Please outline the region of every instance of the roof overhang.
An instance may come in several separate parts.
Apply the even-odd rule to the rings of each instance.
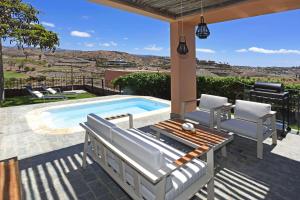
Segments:
[[[250,17],[286,11],[291,10],[300,9],[300,0],[204,0],[205,12],[205,18],[208,23],[214,23]],[[90,1],[101,4],[139,14],[170,22],[174,22],[182,19],[190,22],[196,25],[198,23],[201,12],[200,0],[183,0],[184,11],[182,16],[177,12],[180,12],[180,0],[165,0],[161,1],[153,0],[90,0]]]

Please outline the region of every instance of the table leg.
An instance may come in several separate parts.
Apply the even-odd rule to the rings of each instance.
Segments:
[[[156,131],[156,139],[158,139],[159,141],[161,133],[158,131]]]
[[[227,152],[226,145],[224,145],[221,149],[221,153],[223,157],[227,157]]]

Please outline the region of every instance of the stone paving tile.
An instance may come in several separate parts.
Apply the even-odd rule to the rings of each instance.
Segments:
[[[6,134],[0,134],[0,159],[4,159],[9,157],[18,156],[20,160],[21,177],[23,194],[25,199],[33,200],[38,199],[101,199],[126,200],[130,198],[109,176],[99,165],[90,161],[86,169],[81,169],[84,134],[76,133],[69,135],[44,135],[32,133],[21,118],[14,114],[14,108],[5,114],[10,117],[15,123],[22,121],[17,127],[8,126],[4,127],[0,125],[0,131]],[[272,146],[270,139],[266,140],[264,147],[264,159],[260,160],[256,158],[256,142],[239,137],[235,137],[234,141],[228,146],[228,157],[224,159],[218,151],[215,156],[215,193],[216,199],[275,199],[294,200],[299,199],[300,181],[300,135],[288,135],[286,138],[278,142],[278,146]],[[175,147],[188,152],[191,148],[162,136],[162,141]],[[206,191],[204,187],[192,200],[206,199]],[[9,121],[1,115],[0,120]],[[144,127],[143,131],[149,131],[149,127]]]

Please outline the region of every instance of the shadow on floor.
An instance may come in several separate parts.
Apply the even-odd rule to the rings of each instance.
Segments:
[[[116,199],[121,200],[130,199],[124,191],[118,187],[118,185],[104,172],[100,166],[90,160],[88,160],[89,165],[85,170],[81,168],[82,158],[82,154],[83,144],[77,145],[51,152],[20,160],[20,168],[21,172],[22,188],[24,199],[31,199],[29,200],[40,199],[44,200],[53,199],[85,199],[89,200],[98,199],[110,199],[114,200]]]
[[[227,158],[222,158],[220,152],[216,152],[215,161],[216,159],[215,192],[216,199],[290,199],[292,200],[299,199],[300,183],[300,162],[295,161],[283,156],[271,153],[273,147],[269,145],[264,144],[264,159],[260,160],[256,158],[256,143],[240,137],[235,137],[234,142],[229,145]],[[126,194],[104,171],[101,167],[90,160],[88,161],[89,165],[84,171],[81,167],[82,159],[82,151],[83,145],[79,144],[74,146],[24,159],[20,161],[20,165],[22,184],[24,199],[86,199],[90,200],[95,199],[101,199],[105,200],[114,199],[119,199],[121,200],[130,199]],[[206,193],[205,188],[192,199],[206,199]],[[178,147],[178,145],[172,141],[165,138],[165,142]]]

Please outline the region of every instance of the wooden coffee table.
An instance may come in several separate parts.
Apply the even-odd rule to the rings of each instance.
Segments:
[[[161,134],[162,134],[185,144],[194,148],[205,147],[210,147],[214,149],[214,151],[221,148],[222,155],[225,157],[227,156],[226,146],[229,142],[233,140],[233,133],[228,133],[210,129],[196,124],[194,124],[195,131],[194,133],[190,131],[186,131],[182,129],[182,124],[186,122],[186,121],[179,119],[174,119],[170,120],[167,120],[151,126],[149,127],[156,132],[156,136],[159,140]]]

